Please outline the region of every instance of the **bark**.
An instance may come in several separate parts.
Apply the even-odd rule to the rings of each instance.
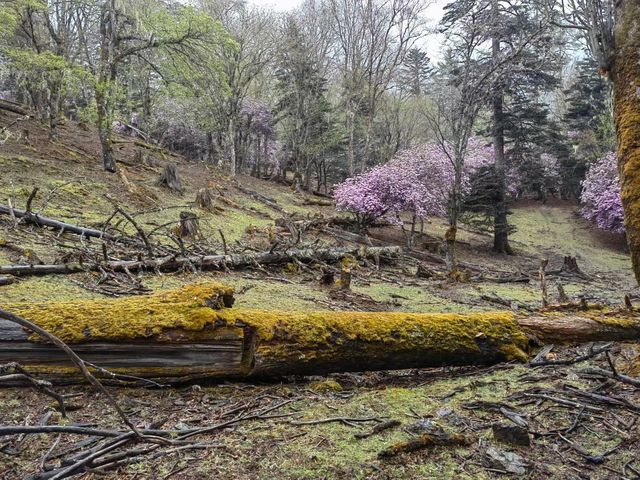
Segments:
[[[0,109],[3,110],[9,111],[16,114],[25,116],[28,115],[27,109],[21,105],[17,103],[2,99],[0,99]]]
[[[22,265],[10,265],[0,266],[0,274],[5,275],[27,276],[53,274],[69,274],[90,271],[97,271],[105,267],[117,272],[126,271],[153,271],[157,270],[165,272],[194,267],[204,270],[215,270],[236,269],[248,267],[258,264],[268,265],[289,263],[294,260],[305,262],[321,261],[334,263],[340,261],[345,255],[353,255],[359,258],[372,258],[395,259],[401,250],[397,247],[371,247],[365,248],[298,249],[279,252],[179,257],[169,257],[140,260],[113,261],[92,265],[82,264]]]
[[[181,192],[182,188],[180,176],[178,172],[176,164],[170,163],[165,166],[165,167],[157,183],[159,185],[167,188],[172,191]]]
[[[638,93],[640,89],[640,3],[636,0],[620,0],[616,8],[617,20],[615,35],[616,46],[612,74],[614,89],[614,114],[617,133],[617,153],[621,184],[621,194],[624,211],[626,234],[636,279],[640,284],[640,97]]]
[[[84,360],[121,374],[167,381],[184,381],[196,378],[228,378],[267,377],[296,374],[311,375],[335,372],[470,365],[484,365],[513,360],[526,361],[530,336],[544,342],[578,343],[595,341],[636,340],[640,339],[640,313],[625,310],[603,315],[601,310],[579,312],[545,312],[538,316],[520,317],[511,312],[443,313],[420,314],[391,312],[313,312],[259,311],[227,308],[233,304],[232,289],[216,283],[206,283],[148,296],[109,300],[30,304],[0,304],[0,362],[17,361],[29,372],[57,382],[81,380],[64,354],[35,335],[8,321],[7,311],[26,319],[49,331],[72,347]]]
[[[11,215],[24,220],[28,223],[42,227],[51,227],[63,233],[67,232],[87,237],[91,237],[112,240],[116,238],[99,230],[76,226],[46,217],[30,212],[14,208],[4,205],[0,205],[0,214]]]
[[[512,254],[512,250],[509,244],[508,237],[508,220],[507,216],[508,212],[506,202],[506,184],[505,180],[506,168],[504,126],[503,95],[502,86],[496,85],[493,100],[493,136],[496,176],[498,181],[497,190],[497,201],[495,206],[494,223],[494,251],[498,253]],[[500,55],[500,40],[496,32],[492,39],[492,53],[494,61],[499,61]],[[493,11],[496,18],[496,27],[497,29],[499,6],[498,2],[494,0],[493,5]]]

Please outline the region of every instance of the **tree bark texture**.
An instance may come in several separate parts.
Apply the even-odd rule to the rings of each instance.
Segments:
[[[640,284],[640,3],[636,0],[620,0],[616,6],[617,23],[615,33],[616,44],[612,75],[614,90],[614,114],[617,133],[617,153],[621,184],[621,194],[624,211],[626,233],[636,279]]]

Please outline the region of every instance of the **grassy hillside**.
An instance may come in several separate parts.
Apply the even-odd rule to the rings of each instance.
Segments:
[[[565,388],[601,389],[601,381],[582,377],[578,365],[540,372],[524,366],[509,365],[490,369],[447,369],[331,375],[263,385],[206,385],[168,390],[114,389],[114,394],[137,424],[146,424],[167,417],[166,427],[180,429],[228,420],[239,411],[248,414],[286,402],[286,406],[263,418],[259,417],[211,434],[205,441],[216,443],[216,448],[133,463],[104,478],[251,479],[371,479],[494,478],[501,466],[485,463],[487,445],[518,452],[527,462],[530,478],[571,478],[581,457],[563,443],[549,432],[566,430],[575,420],[568,410],[533,403],[522,394],[556,393]],[[22,123],[0,148],[0,203],[23,208],[34,187],[39,189],[32,206],[34,212],[75,224],[100,228],[114,211],[113,200],[135,218],[139,226],[156,241],[170,246],[170,233],[182,212],[193,212],[199,220],[203,238],[186,242],[187,249],[223,253],[221,230],[231,251],[263,251],[293,240],[286,230],[274,224],[284,211],[299,219],[336,216],[332,206],[309,205],[308,199],[284,185],[246,177],[230,178],[213,166],[189,162],[166,151],[122,137],[116,143],[120,174],[107,174],[101,168],[97,138],[92,130],[69,121],[61,127],[60,142],[50,143],[45,129],[33,120]],[[415,277],[419,261],[406,255],[398,264],[378,269],[364,262],[354,267],[352,292],[344,292],[319,285],[319,266],[290,264],[271,268],[258,267],[227,273],[185,272],[135,275],[135,281],[151,292],[214,276],[236,288],[237,306],[266,309],[310,310],[315,309],[437,311],[493,310],[507,308],[535,308],[542,300],[536,274],[541,258],[550,259],[549,269],[559,268],[565,255],[575,256],[588,278],[573,276],[551,278],[551,295],[561,283],[569,296],[618,304],[625,293],[638,296],[622,237],[595,230],[576,215],[576,205],[558,202],[546,205],[525,204],[514,207],[512,219],[518,231],[511,237],[516,256],[494,256],[490,251],[491,237],[464,228],[460,234],[459,259],[475,267],[471,281],[459,283]],[[98,242],[18,223],[6,215],[0,216],[0,264],[75,261],[100,250]],[[55,299],[104,297],[98,272],[25,278],[0,289],[2,302],[43,302]],[[378,451],[406,438],[415,425],[468,434],[473,441],[470,447],[424,451],[386,462],[377,460]],[[611,449],[635,435],[624,433],[633,413],[623,411],[582,418],[591,427],[577,430],[570,438],[596,455]],[[36,469],[53,438],[35,435],[24,442],[0,442],[0,478],[19,478]],[[49,398],[29,389],[0,389],[0,424],[33,423],[52,407]],[[507,404],[529,420],[532,429],[541,433],[530,448],[502,446],[493,441],[490,424],[505,419],[491,405]],[[119,422],[105,401],[81,386],[65,389],[77,405],[67,421],[54,414],[49,423],[93,423],[111,428]],[[636,456],[632,446],[618,449],[591,478],[608,478]],[[417,243],[419,251],[437,244],[447,226],[443,219],[431,219]],[[348,244],[320,228],[302,233],[301,245],[328,246]],[[369,430],[376,421],[353,422],[347,419],[398,419],[403,426],[360,440],[352,434]],[[182,178],[183,192],[172,192],[156,184],[168,162],[175,163]],[[394,226],[372,228],[370,235],[380,242],[403,244],[403,233]],[[214,213],[195,207],[196,191],[206,186],[218,196]],[[497,283],[496,278],[530,275],[530,283]],[[114,223],[127,234],[136,235],[134,226],[120,219]],[[624,346],[620,357],[632,358],[636,347]],[[58,448],[71,447],[77,439],[63,437]],[[13,116],[0,112],[0,126],[14,121]],[[20,450],[20,455],[3,453],[4,446]],[[317,419],[347,418],[314,425]],[[580,352],[561,350],[560,355],[572,357]],[[29,143],[18,133],[28,128]],[[251,191],[271,199],[261,202]]]
[[[0,202],[23,208],[34,187],[39,189],[31,208],[37,213],[75,224],[100,228],[114,211],[112,199],[135,218],[136,222],[158,242],[172,243],[166,234],[178,224],[180,211],[197,214],[203,238],[193,242],[210,252],[222,253],[221,230],[231,251],[269,250],[276,232],[275,220],[283,216],[282,210],[299,218],[336,215],[331,207],[310,205],[307,198],[280,184],[248,177],[229,178],[215,166],[191,162],[169,152],[128,137],[117,138],[115,145],[120,173],[110,174],[102,171],[96,132],[83,125],[70,122],[61,125],[59,142],[50,142],[46,128],[33,119],[9,130],[12,134],[0,148]],[[353,295],[340,297],[318,284],[319,274],[291,265],[281,268],[220,274],[186,273],[141,276],[140,281],[149,289],[168,288],[211,275],[219,277],[238,288],[240,305],[271,308],[286,304],[291,309],[374,309],[420,311],[456,311],[503,308],[485,298],[492,297],[534,306],[540,302],[538,283],[497,283],[477,278],[470,283],[453,284],[440,280],[423,280],[415,277],[418,261],[408,258],[386,271],[376,271],[364,265],[354,271]],[[557,202],[551,205],[529,204],[516,207],[511,218],[518,230],[511,239],[517,256],[495,256],[489,251],[490,237],[462,229],[460,249],[461,260],[483,267],[488,277],[528,273],[534,277],[541,258],[550,258],[550,269],[560,267],[564,255],[574,255],[590,281],[572,277],[559,279],[570,296],[583,295],[590,299],[618,303],[625,292],[636,293],[622,237],[598,231],[576,216],[576,205]],[[0,264],[37,261],[50,263],[72,258],[80,250],[75,237],[32,227],[16,226],[9,216],[0,216]],[[102,295],[90,287],[97,281],[94,273],[64,276],[31,277],[2,288],[2,297],[10,301],[36,301],[65,298],[94,298]],[[173,192],[156,184],[166,163],[176,163],[182,182],[183,192]],[[195,206],[196,191],[206,186],[218,197],[213,213]],[[347,243],[317,230],[304,233],[302,244],[334,245]],[[401,231],[394,227],[372,229],[372,237],[401,245],[404,240]],[[439,239],[446,227],[443,219],[432,219],[426,226],[423,244]],[[135,236],[135,227],[121,218],[116,225],[125,232]],[[275,201],[277,209],[251,195],[246,191],[258,193]],[[1,112],[0,125],[6,125],[15,120],[13,114]],[[29,130],[29,142],[24,140],[23,130]]]

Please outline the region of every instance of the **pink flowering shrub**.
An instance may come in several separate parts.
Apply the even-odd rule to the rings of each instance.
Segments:
[[[348,179],[336,188],[334,196],[338,210],[353,212],[361,226],[365,226],[380,218],[387,216],[392,219],[400,212],[410,212],[420,218],[431,215],[438,216],[446,216],[449,195],[453,187],[454,177],[454,168],[453,161],[442,146],[434,144],[424,144],[398,152],[392,160],[365,173]],[[473,138],[469,140],[462,188],[469,189],[469,175],[478,168],[493,161],[493,150],[481,139]]]
[[[620,183],[615,153],[609,153],[590,167],[582,184],[581,205],[582,203],[581,213],[584,218],[596,224],[599,228],[622,234],[625,230],[624,225],[623,209],[620,194]]]

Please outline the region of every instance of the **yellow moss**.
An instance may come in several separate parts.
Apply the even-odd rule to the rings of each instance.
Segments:
[[[335,392],[339,392],[343,390],[341,384],[334,380],[324,380],[322,381],[317,381],[309,383],[309,389],[315,392],[322,393]]]
[[[616,44],[616,51],[613,69],[615,121],[618,141],[617,152],[621,181],[621,196],[624,208],[626,232],[636,278],[640,283],[640,142],[640,97],[638,93],[640,86],[640,5],[636,2],[627,1],[620,6],[615,36]]]
[[[139,296],[120,299],[76,301],[49,303],[21,304],[0,304],[0,307],[23,317],[50,331],[66,342],[134,340],[144,338],[155,337],[162,341],[165,335],[179,329],[181,338],[187,339],[190,332],[202,332],[207,327],[213,328],[217,319],[216,312],[212,307],[219,308],[228,305],[233,293],[233,289],[219,283],[211,282],[185,286],[180,289],[160,293],[149,296]],[[224,334],[224,329],[217,329],[216,335]],[[41,341],[37,335],[33,335],[31,339],[35,341]]]
[[[350,254],[347,254],[341,259],[340,264],[341,269],[349,271],[354,268],[357,268],[359,265],[357,260],[356,257]]]
[[[382,361],[390,355],[411,352],[429,352],[433,354],[432,362],[458,362],[524,359],[528,341],[511,312],[418,314],[391,312],[307,312],[259,311],[230,309],[219,311],[217,316],[229,325],[249,326],[255,333],[258,344],[257,355],[282,361],[288,360],[302,362],[316,358],[335,359],[348,359],[351,352],[349,345],[356,347],[366,345],[366,354],[375,361]]]

